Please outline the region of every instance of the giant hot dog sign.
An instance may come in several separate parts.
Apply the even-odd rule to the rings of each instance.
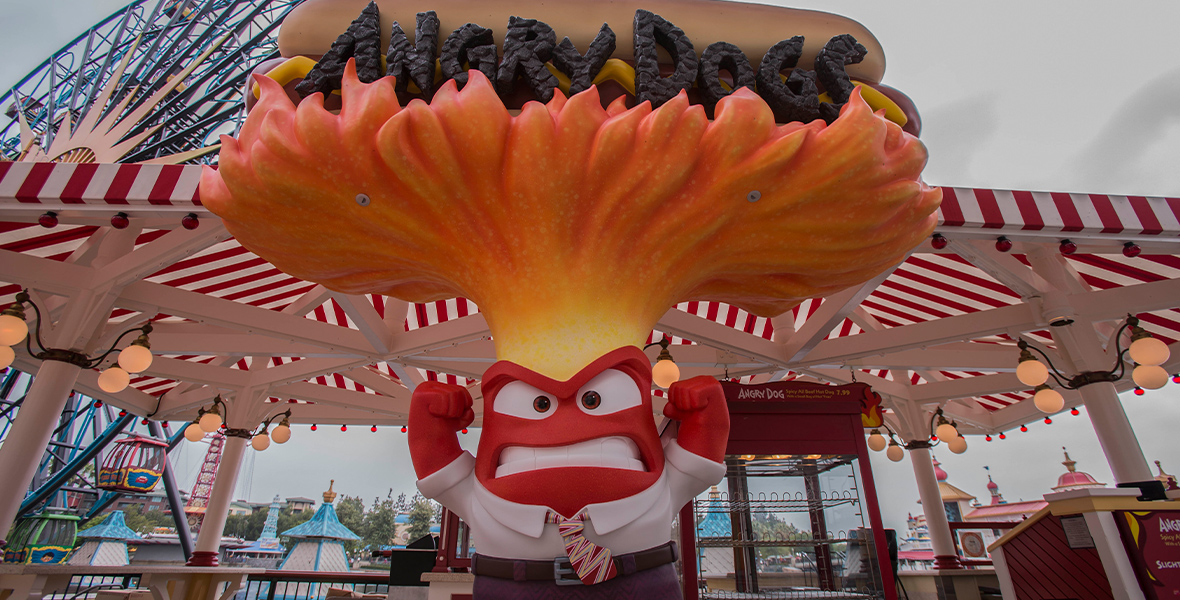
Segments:
[[[402,96],[429,99],[441,82],[467,83],[467,70],[480,70],[507,104],[517,106],[527,100],[550,101],[556,89],[571,95],[603,83],[633,103],[648,102],[657,107],[685,91],[692,102],[702,104],[711,113],[718,101],[740,87],[755,91],[772,108],[778,122],[822,120],[832,123],[856,85],[868,85],[861,93],[874,109],[886,109],[886,116],[917,133],[916,111],[904,95],[876,81],[880,60],[872,61],[860,73],[869,82],[851,80],[845,68],[862,63],[870,52],[852,33],[842,33],[821,41],[801,65],[807,39],[818,31],[777,40],[753,64],[741,46],[727,41],[712,42],[698,55],[687,33],[668,19],[642,8],[633,12],[631,54],[619,57],[617,37],[609,23],[602,23],[583,52],[566,36],[558,45],[554,28],[542,20],[509,15],[501,46],[497,45],[493,30],[469,21],[445,35],[436,11],[416,13],[413,43],[399,21],[383,26],[379,4],[370,2],[332,44],[297,50],[308,53],[268,65],[264,72],[292,87],[297,100],[317,91],[326,95],[339,90],[347,60],[355,58],[359,80],[368,83],[392,75]],[[791,10],[795,26],[807,31],[817,29],[815,12]],[[323,22],[295,17],[307,37],[325,38]],[[856,22],[848,21],[842,24],[864,37],[866,33]],[[879,46],[871,35],[867,39],[880,56]],[[744,36],[743,45],[761,48]]]
[[[467,388],[429,381],[414,388],[408,416],[409,445],[420,489],[465,519],[480,540],[474,567],[476,597],[666,598],[678,595],[669,523],[684,503],[723,477],[728,424],[725,394],[713,378],[697,377],[671,384],[662,413],[679,424],[659,436],[654,425],[650,359],[639,350],[663,315],[681,301],[720,301],[762,316],[777,316],[802,302],[865,283],[895,264],[932,232],[941,193],[920,180],[927,152],[916,136],[916,113],[904,97],[881,83],[885,65],[879,43],[857,22],[825,13],[707,0],[530,3],[394,0],[307,0],[286,18],[278,39],[282,57],[258,65],[245,92],[250,111],[237,137],[223,136],[218,168],[203,172],[200,197],[243,246],[290,274],[346,294],[382,294],[416,303],[464,296],[477,304],[490,330],[498,360],[482,376],[482,434],[475,456],[460,448],[456,433],[477,419]],[[479,24],[507,24],[500,36]],[[630,35],[611,30],[631,23]]]

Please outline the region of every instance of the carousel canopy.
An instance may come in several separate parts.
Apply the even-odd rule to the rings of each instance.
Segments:
[[[281,533],[282,537],[299,538],[320,538],[340,540],[359,540],[359,537],[340,522],[332,505],[325,503],[319,507],[313,517],[308,521]]]
[[[154,362],[123,391],[112,395],[98,389],[98,371],[84,371],[76,386],[82,392],[139,414],[174,420],[190,419],[219,392],[231,404],[232,427],[250,426],[285,407],[292,410],[291,422],[404,425],[412,387],[428,379],[474,386],[495,357],[488,327],[477,306],[462,298],[417,305],[378,296],[341,294],[284,274],[237,243],[202,205],[196,188],[202,167],[183,165],[0,163],[0,303],[8,303],[25,287],[54,321],[42,328],[52,345],[97,350],[107,347],[119,333],[151,320]],[[684,378],[703,374],[741,378],[745,382],[796,379],[835,383],[866,382],[884,396],[888,419],[918,428],[937,404],[968,433],[1000,432],[1040,415],[1015,373],[1020,338],[1045,351],[1063,370],[1073,366],[1059,348],[1066,337],[1104,346],[1113,355],[1110,339],[1127,313],[1139,315],[1146,330],[1169,344],[1180,338],[1180,199],[954,188],[945,187],[937,232],[949,242],[938,250],[924,243],[899,264],[865,285],[808,302],[770,320],[721,303],[684,302],[667,311],[649,338],[673,335],[672,352]],[[18,347],[15,367],[35,374],[39,364]],[[114,229],[110,218],[119,211],[131,216],[131,227]],[[36,222],[47,211],[56,212],[59,225],[47,229]],[[1063,315],[1073,320],[1071,327],[1049,327],[1050,319]],[[182,228],[182,216],[199,216],[199,228]],[[1065,410],[1081,402],[1076,392],[1065,392]],[[1014,243],[1009,252],[995,248],[1001,235]],[[1129,242],[1141,250],[1134,258],[1122,253]],[[1180,354],[1175,352],[1166,370],[1176,372]],[[1060,249],[1067,238],[1077,249],[1069,255]],[[1128,376],[1115,385],[1124,390],[1134,385]]]
[[[79,531],[77,537],[81,539],[104,539],[117,540],[140,539],[141,537],[138,533],[126,526],[123,511],[115,510],[99,524],[84,530]]]

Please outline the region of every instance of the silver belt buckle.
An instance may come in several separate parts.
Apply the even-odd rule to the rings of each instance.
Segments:
[[[556,585],[565,586],[584,585],[584,583],[578,576],[576,571],[569,561],[568,557],[556,557],[554,560],[554,577]],[[572,578],[566,577],[572,575]]]

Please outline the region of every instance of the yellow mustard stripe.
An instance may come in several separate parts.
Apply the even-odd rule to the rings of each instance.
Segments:
[[[615,81],[624,87],[629,94],[635,96],[635,72],[633,67],[622,60],[613,58],[608,60],[591,83],[597,85],[609,80]],[[551,63],[546,63],[547,68],[558,80],[558,86],[564,94],[569,95],[571,81],[569,77],[558,69]]]
[[[287,60],[264,75],[271,78],[281,85],[285,85],[298,78],[304,78],[315,67],[317,63],[311,59],[303,56],[298,56]],[[260,98],[260,87],[256,82],[252,82],[252,92],[255,98]],[[340,90],[334,90],[332,94],[339,94]]]
[[[603,67],[591,83],[598,85],[605,81],[610,80],[616,81],[624,87],[631,96],[636,95],[635,86],[635,79],[636,75],[633,67],[622,60],[613,58],[607,60]]]
[[[866,84],[855,80],[851,82],[861,90],[861,97],[874,111],[885,110],[885,117],[900,126],[904,127],[908,120],[904,112],[900,107],[881,92]],[[825,93],[819,96],[820,102],[831,103],[832,99],[829,94]]]

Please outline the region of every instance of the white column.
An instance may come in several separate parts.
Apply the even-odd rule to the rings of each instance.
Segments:
[[[926,447],[909,449],[908,453],[914,470],[921,503],[923,507],[934,556],[936,569],[954,569],[961,568],[954,545],[932,460],[930,449]]]
[[[222,455],[193,553],[188,566],[217,566],[220,544],[242,461],[247,443],[246,439],[234,436],[227,436],[222,451]]]
[[[1128,420],[1113,384],[1102,382],[1083,387],[1079,391],[1091,422],[1115,479],[1117,483],[1141,482],[1150,481],[1153,477],[1136,436]]]
[[[1149,466],[1112,383],[1100,382],[1081,387],[1079,391],[1093,427],[1117,483],[1141,482],[1153,480]],[[1070,326],[1050,328],[1055,340],[1076,371],[1106,371],[1112,366],[1113,358],[1106,355],[1091,323],[1080,321]]]
[[[57,425],[62,412],[80,371],[80,367],[62,361],[43,361],[0,450],[0,539],[4,539],[17,515],[21,503],[36,473],[39,463]]]

